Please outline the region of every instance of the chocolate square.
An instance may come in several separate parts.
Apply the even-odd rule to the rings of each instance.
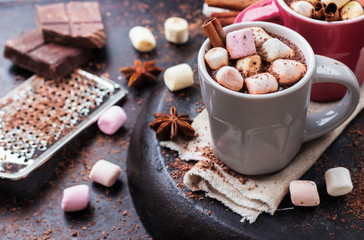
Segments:
[[[43,32],[44,38],[46,41],[64,44],[72,46],[91,48],[102,48],[106,42],[106,37],[104,29],[104,26],[99,8],[98,2],[70,2],[66,4],[62,3],[52,4],[41,6],[36,6],[37,12],[37,21]]]
[[[88,60],[91,55],[90,50],[86,49],[71,47],[50,43],[45,43],[41,30],[32,30],[14,39],[6,41],[4,52],[4,57],[7,58],[19,66],[39,74],[48,78],[56,78],[65,76],[71,73],[74,69]]]

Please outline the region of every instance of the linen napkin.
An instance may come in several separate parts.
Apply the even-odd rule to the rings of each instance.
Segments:
[[[288,192],[288,187],[290,182],[298,179],[312,166],[325,150],[343,130],[347,125],[364,107],[364,85],[361,89],[361,97],[357,107],[353,114],[341,125],[329,133],[320,138],[304,143],[299,153],[291,163],[285,168],[277,173],[261,176],[244,176],[231,170],[220,161],[213,156],[212,149],[211,138],[209,128],[208,114],[205,109],[194,119],[192,126],[195,130],[198,136],[189,142],[179,139],[175,142],[171,141],[166,141],[160,142],[161,146],[177,151],[181,160],[189,161],[192,160],[197,162],[185,175],[183,181],[188,188],[193,191],[205,191],[207,196],[221,201],[224,205],[241,216],[242,223],[246,220],[252,224],[263,211],[273,215],[277,209],[281,201]],[[319,111],[328,107],[328,104],[324,103],[311,102],[309,106],[309,112]]]

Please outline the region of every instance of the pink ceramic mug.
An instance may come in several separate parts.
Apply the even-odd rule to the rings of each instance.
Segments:
[[[250,21],[268,21],[282,24],[287,27],[296,31],[304,37],[310,44],[316,54],[323,55],[337,60],[347,65],[356,75],[359,85],[364,81],[364,15],[354,19],[344,21],[328,22],[305,17],[295,12],[286,4],[284,0],[264,0],[252,5],[239,14],[235,20],[235,23]],[[336,83],[316,83],[312,85],[311,100],[322,101],[328,101],[340,99],[345,95],[346,89],[344,86]]]

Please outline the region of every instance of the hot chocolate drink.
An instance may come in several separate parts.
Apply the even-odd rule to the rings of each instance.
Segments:
[[[229,32],[226,36],[226,47],[216,47],[212,48],[205,53],[205,60],[210,76],[221,85],[231,90],[244,93],[253,94],[265,94],[283,90],[292,86],[300,80],[305,74],[307,69],[304,56],[297,46],[285,38],[268,32],[260,27],[251,27]]]

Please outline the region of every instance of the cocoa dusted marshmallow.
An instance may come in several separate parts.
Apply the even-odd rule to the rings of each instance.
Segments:
[[[256,54],[256,49],[253,34],[251,29],[250,28],[246,28],[244,29],[238,30],[230,32],[226,35],[226,47],[229,53],[231,58],[234,59],[240,58],[251,55]]]
[[[359,2],[355,1],[350,1],[350,2],[343,6],[340,11],[340,15],[342,19],[343,20],[347,20],[351,19],[356,18],[364,14],[364,12],[363,8]]]
[[[248,78],[245,80],[248,91],[251,94],[264,94],[268,93],[275,92],[278,90],[278,83],[276,79],[271,74],[267,73],[261,73]]]
[[[169,17],[164,23],[165,36],[168,41],[172,43],[179,44],[183,44],[187,42],[189,38],[188,23],[185,19],[176,17]]]
[[[216,76],[216,81],[221,85],[231,90],[236,91],[240,91],[242,88],[244,84],[244,79],[236,68],[228,66],[224,66],[217,71]]]
[[[319,205],[320,201],[320,200],[316,184],[312,181],[304,180],[298,180],[294,181],[291,181],[289,187],[291,198],[292,203],[297,206],[307,206],[307,207]]]
[[[278,80],[279,84],[290,84],[295,82],[299,80],[305,75],[306,71],[306,65],[303,64],[295,60],[281,59],[276,59],[271,65],[269,69],[269,72]]]
[[[256,55],[249,56],[238,60],[236,64],[236,68],[241,71],[242,71],[244,75],[248,77],[257,74],[260,70],[261,64],[261,60],[260,56],[256,54]]]
[[[223,66],[227,66],[228,64],[228,53],[226,49],[221,47],[215,47],[206,52],[204,56],[205,60],[208,65],[212,70],[216,70]]]
[[[350,173],[348,169],[343,167],[336,167],[330,169],[326,171],[325,175],[325,179],[327,191],[329,195],[334,196],[341,196],[347,194],[351,192],[353,188],[353,185],[351,179]]]
[[[263,44],[261,49],[262,53],[262,57],[265,58],[266,61],[271,62],[277,59],[282,58],[282,59],[287,58],[292,58],[296,55],[295,54],[294,50],[292,49],[277,38],[273,38],[269,39]]]
[[[62,209],[66,212],[70,212],[79,211],[84,209],[87,207],[89,199],[89,187],[86,185],[78,185],[64,189],[63,194],[63,196],[61,205]]]
[[[105,160],[99,160],[93,166],[89,175],[89,178],[95,182],[96,182],[106,187],[110,187],[115,183],[119,176],[121,172],[121,168],[117,165],[113,163],[109,162]]]
[[[252,31],[255,43],[256,46],[258,47],[262,46],[264,42],[273,37],[270,36],[270,35],[265,32],[263,28],[259,27],[252,27],[250,28]]]
[[[293,10],[299,14],[304,16],[307,17],[312,18],[314,10],[314,8],[312,4],[306,1],[294,1],[290,6]]]

